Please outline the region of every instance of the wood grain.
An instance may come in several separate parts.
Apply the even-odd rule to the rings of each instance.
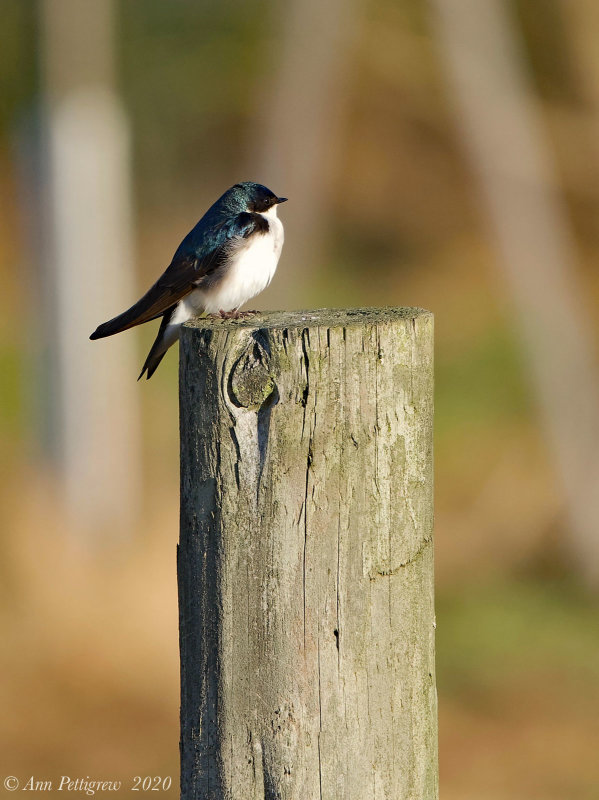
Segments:
[[[419,308],[266,313],[241,321],[200,319],[184,327],[181,339],[181,535],[178,557],[182,675],[182,798],[212,800],[431,800],[437,798],[437,730],[434,664],[432,421],[433,411],[433,317]]]

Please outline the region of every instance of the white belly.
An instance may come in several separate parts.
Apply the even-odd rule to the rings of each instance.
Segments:
[[[248,242],[242,241],[233,254],[226,274],[220,282],[208,290],[196,289],[179,302],[166,329],[164,338],[165,350],[178,339],[180,325],[203,312],[211,314],[221,311],[231,311],[238,308],[267,287],[274,276],[284,241],[284,233],[283,226],[276,213],[276,205],[262,215],[269,221],[269,232],[252,236]]]
[[[192,302],[207,313],[217,313],[221,310],[226,311],[235,310],[262,291],[269,285],[276,270],[284,239],[283,225],[276,215],[276,206],[263,215],[269,221],[269,229],[267,233],[254,235],[246,242],[241,242],[233,254],[226,274],[217,286],[212,287],[209,291],[195,290]]]

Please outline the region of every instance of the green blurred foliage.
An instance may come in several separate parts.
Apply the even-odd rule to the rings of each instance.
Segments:
[[[560,691],[572,690],[582,701],[588,685],[599,685],[598,604],[571,579],[542,579],[523,573],[517,580],[474,582],[469,591],[445,590],[437,594],[438,687],[442,694],[465,697],[476,703],[491,695],[498,684],[507,685],[524,676],[530,681],[544,675],[553,680],[556,674],[560,674]]]
[[[37,59],[37,30],[36,7],[34,0],[3,0],[1,9],[2,17],[2,35],[0,51],[0,140],[5,142],[15,123],[31,101],[37,89],[38,64]]]
[[[272,67],[276,54],[269,23],[271,19],[266,3],[220,2],[191,3],[180,0],[169,4],[159,0],[126,0],[120,7],[119,32],[120,82],[133,125],[133,138],[141,207],[163,204],[165,190],[169,197],[178,192],[192,196],[207,179],[206,171],[215,170],[221,184],[234,183],[244,151],[244,136],[249,119],[255,112],[255,98],[252,88]]]
[[[513,327],[490,326],[472,344],[471,349],[464,349],[437,360],[436,375],[435,423],[437,439],[441,447],[445,434],[457,435],[465,429],[474,430],[525,419],[532,413],[533,405],[520,346]]]

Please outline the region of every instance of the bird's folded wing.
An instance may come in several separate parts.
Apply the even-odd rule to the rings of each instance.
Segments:
[[[90,339],[98,339],[115,334],[158,317],[193,289],[193,281],[198,279],[198,273],[195,267],[195,260],[186,259],[173,262],[165,272],[147,292],[129,309],[112,319],[100,325],[91,335]]]
[[[200,232],[195,229],[184,239],[168,268],[144,296],[125,312],[99,326],[89,338],[98,339],[115,334],[156,318],[161,315],[193,290],[204,277],[214,272],[223,261],[234,241],[243,238],[247,238],[256,232],[264,232],[264,224],[268,229],[268,223],[259,215],[244,212],[209,230]]]

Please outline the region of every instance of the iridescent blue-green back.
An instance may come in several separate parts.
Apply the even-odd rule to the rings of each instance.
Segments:
[[[236,231],[235,217],[246,211],[258,200],[262,197],[269,197],[273,194],[268,188],[260,184],[252,182],[241,182],[228,189],[209,209],[183,240],[176,251],[173,261],[183,257],[192,255],[201,260],[205,255],[226,243]]]

